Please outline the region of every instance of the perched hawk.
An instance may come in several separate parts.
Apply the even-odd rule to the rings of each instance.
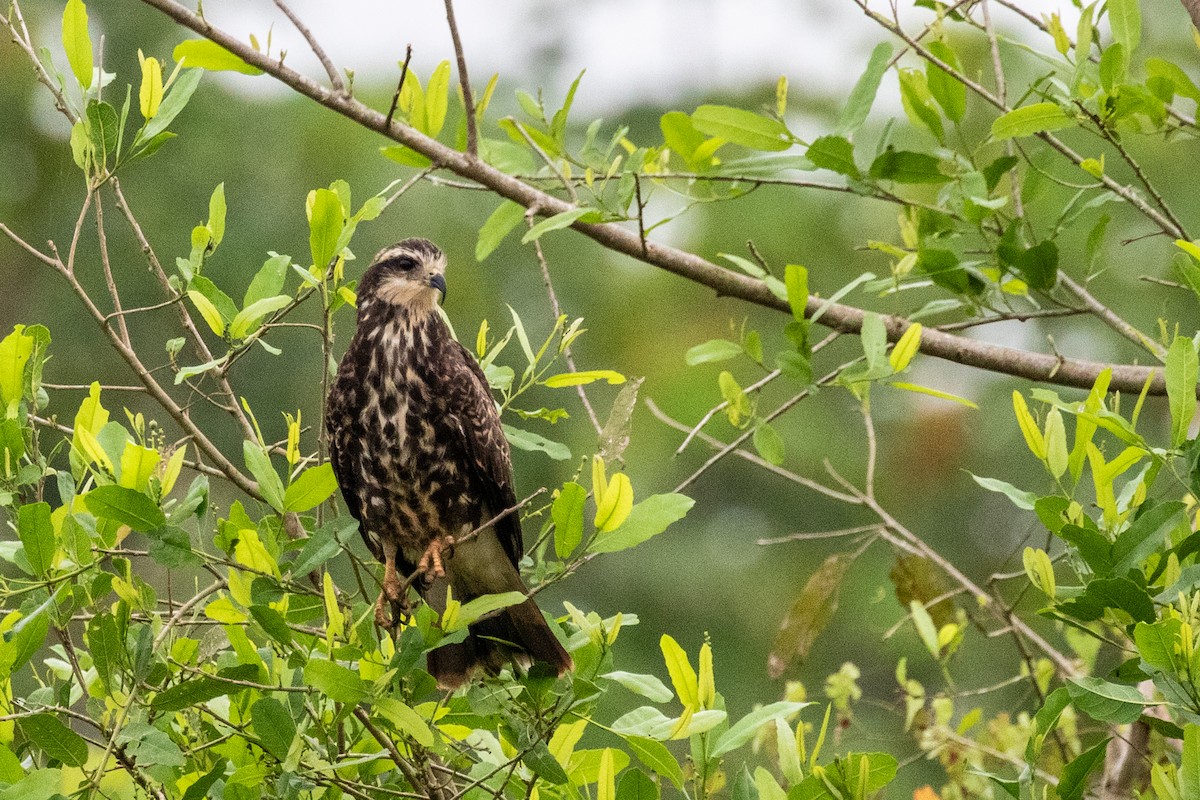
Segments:
[[[331,458],[344,499],[372,553],[385,564],[383,588],[376,607],[376,619],[388,626],[385,599],[391,602],[394,616],[403,605],[403,576],[422,570],[414,585],[431,607],[444,612],[448,588],[463,603],[484,594],[526,590],[516,567],[524,551],[519,516],[512,512],[475,537],[455,542],[516,503],[509,449],[488,384],[476,361],[453,337],[436,307],[439,292],[445,295],[445,255],[430,241],[413,237],[386,248],[375,257],[358,286],[358,326],[330,392],[325,423],[330,438]],[[561,674],[574,666],[531,598],[472,625],[467,640],[430,651],[429,670],[445,688],[464,684],[477,666],[494,672],[510,660],[546,662]]]

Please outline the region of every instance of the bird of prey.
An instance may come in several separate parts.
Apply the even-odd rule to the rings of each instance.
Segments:
[[[508,444],[486,378],[471,354],[454,339],[436,304],[445,291],[446,255],[427,239],[410,238],[383,249],[368,267],[357,288],[357,328],[329,394],[325,423],[329,436],[331,459],[345,501],[372,553],[384,563],[383,589],[376,606],[376,619],[387,628],[403,610],[407,583],[412,580],[425,601],[441,614],[445,610],[448,590],[462,603],[483,595],[512,591],[527,592],[516,567],[524,551],[519,516],[510,512],[474,536],[468,535],[516,504]],[[430,651],[429,670],[445,689],[464,685],[478,666],[494,673],[507,663],[546,662],[561,675],[573,667],[572,660],[550,629],[533,599],[527,599],[471,626],[467,640]],[[384,609],[390,600],[392,621]]]

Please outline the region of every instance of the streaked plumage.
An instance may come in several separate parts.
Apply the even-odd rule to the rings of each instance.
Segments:
[[[473,539],[455,545],[451,543],[516,504],[508,446],[487,381],[475,360],[451,335],[436,306],[438,291],[444,292],[445,255],[424,239],[408,239],[380,251],[358,285],[358,327],[331,388],[325,422],[330,438],[331,458],[345,500],[371,550],[385,565],[384,591],[376,615],[383,623],[383,597],[392,601],[394,615],[402,601],[400,575],[409,576],[421,565],[426,575],[414,583],[426,601],[440,612],[444,609],[448,585],[463,603],[483,594],[525,590],[516,567],[524,551],[518,514],[510,514]],[[527,600],[473,626],[467,641],[430,652],[429,669],[443,687],[462,685],[477,665],[494,671],[510,659],[546,661],[561,672],[571,668],[571,659],[554,636],[533,600]]]

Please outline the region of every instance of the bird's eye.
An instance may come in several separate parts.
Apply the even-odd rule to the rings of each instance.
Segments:
[[[409,256],[401,256],[391,261],[391,265],[397,270],[405,272],[410,271],[417,266],[416,260]]]

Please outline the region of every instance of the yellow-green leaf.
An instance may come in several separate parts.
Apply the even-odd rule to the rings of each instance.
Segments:
[[[550,388],[557,388],[587,384],[600,380],[605,380],[610,384],[620,384],[625,382],[625,376],[613,370],[589,370],[561,373],[546,379],[543,384]]]
[[[190,68],[202,68],[209,71],[233,71],[249,75],[262,75],[262,70],[245,62],[242,58],[214,42],[207,39],[184,40],[174,48],[172,56],[176,62],[186,62],[184,66]]]
[[[1056,479],[1062,476],[1067,469],[1069,456],[1063,419],[1060,411],[1056,407],[1051,409],[1047,416],[1045,433],[1046,451],[1046,464],[1051,473]]]
[[[715,685],[712,652],[709,642],[704,642],[701,647],[699,658],[699,668],[697,698],[700,707],[704,709],[714,708],[715,702]]]
[[[1001,140],[1032,135],[1041,132],[1047,132],[1073,126],[1075,122],[1060,106],[1051,102],[1041,102],[1013,110],[997,118],[992,125],[991,134],[993,139]]]
[[[72,72],[85,90],[90,88],[93,80],[93,57],[92,46],[88,30],[88,17],[86,7],[82,0],[69,0],[65,7],[62,20],[62,41]]]
[[[426,132],[429,137],[436,138],[443,128],[448,105],[450,66],[449,62],[444,60],[435,69],[430,77],[426,90],[425,97]]]
[[[11,333],[0,341],[0,401],[7,410],[7,417],[15,417],[23,389],[23,380],[25,367],[33,352],[35,341],[34,337],[24,334],[25,325],[16,325]]]
[[[127,441],[120,460],[121,470],[119,485],[128,488],[143,492],[147,487],[148,481],[160,462],[161,456],[157,450],[143,447],[132,441]]]
[[[598,501],[594,524],[597,530],[601,532],[608,532],[614,530],[624,522],[629,515],[633,505],[633,492],[631,483],[626,473],[616,473],[608,483],[603,495],[603,501]]]
[[[1019,427],[1031,452],[1040,460],[1046,460],[1047,447],[1045,439],[1028,409],[1025,399],[1019,391],[1013,390],[1013,404]]]
[[[919,349],[922,332],[922,323],[913,323],[905,331],[894,347],[889,357],[889,361],[893,371],[898,373],[905,370]]]
[[[1032,583],[1052,600],[1056,598],[1056,583],[1052,564],[1049,555],[1043,550],[1030,547],[1026,547],[1023,553],[1023,562],[1026,573]]]
[[[140,110],[144,119],[148,120],[154,117],[157,113],[163,97],[163,85],[161,63],[155,58],[144,58],[141,63],[142,73],[142,79],[139,91]]]
[[[284,496],[284,506],[288,511],[303,512],[311,510],[329,498],[337,488],[337,483],[331,463],[327,462],[304,471],[286,490]]]
[[[693,711],[699,708],[699,694],[698,677],[690,662],[686,653],[682,648],[671,636],[664,634],[660,640],[660,648],[663,654],[665,663],[676,693],[684,707]]]
[[[222,336],[225,331],[225,322],[215,305],[203,294],[197,290],[188,290],[188,295],[212,331],[218,336]]]
[[[161,481],[161,495],[165,498],[173,488],[180,474],[186,455],[186,444],[179,447],[172,453],[162,474]]]

